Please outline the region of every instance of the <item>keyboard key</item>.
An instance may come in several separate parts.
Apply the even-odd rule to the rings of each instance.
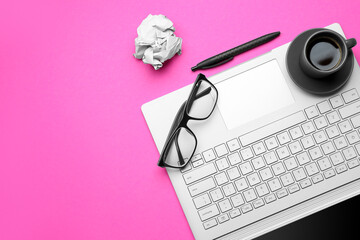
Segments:
[[[252,204],[247,204],[243,206],[242,205],[241,209],[243,213],[244,214],[253,210],[252,206],[250,205]]]
[[[218,188],[210,192],[210,195],[214,202],[219,200],[223,198],[224,197],[220,189]]]
[[[278,161],[277,157],[273,151],[271,152],[269,152],[263,155],[265,160],[268,165],[269,165],[277,161]]]
[[[217,225],[217,223],[215,219],[212,219],[208,221],[203,224],[205,230],[209,229]]]
[[[327,127],[326,132],[327,134],[330,139],[336,137],[340,134],[336,126],[332,126],[328,128]]]
[[[360,140],[359,134],[355,131],[354,131],[352,132],[351,132],[347,134],[346,133],[346,137],[350,144],[353,144],[359,142]]]
[[[343,148],[347,147],[347,144],[345,138],[342,136],[334,140],[335,145],[338,150],[342,149]]]
[[[235,185],[238,191],[241,191],[248,188],[248,185],[245,179],[246,178],[242,178],[238,180],[236,182],[235,180]]]
[[[190,184],[201,179],[213,174],[216,172],[216,169],[213,163],[211,163],[209,164],[204,166],[196,169],[190,172],[184,174],[183,177],[185,181],[186,184]]]
[[[330,124],[336,123],[337,122],[341,120],[339,115],[336,111],[332,111],[334,112],[331,112],[328,114],[326,116]]]
[[[300,190],[300,188],[298,184],[294,184],[292,185],[288,188],[290,193],[291,194],[296,192]]]
[[[335,151],[335,148],[332,142],[328,141],[330,142],[326,142],[325,144],[321,145],[321,147],[325,155],[329,154]]]
[[[311,119],[317,116],[318,116],[318,112],[315,106],[312,106],[310,107],[306,109],[305,108],[305,112],[308,118]]]
[[[261,198],[256,200],[253,202],[253,204],[255,209],[258,208],[262,206],[264,206],[264,202]]]
[[[194,162],[192,162],[193,167],[195,168],[200,166],[204,164],[204,162],[201,158],[200,160],[198,160]]]
[[[360,154],[360,144],[356,144],[355,147],[358,154]]]
[[[218,185],[221,185],[229,181],[228,180],[228,179],[225,173],[224,172],[220,172],[222,173],[215,175],[215,179]]]
[[[264,153],[266,150],[264,144],[261,142],[256,143],[254,146],[253,144],[253,149],[256,155],[258,155]]]
[[[296,180],[297,181],[299,181],[306,178],[306,176],[305,172],[303,168],[301,168],[294,170],[293,173]]]
[[[201,208],[211,203],[211,201],[208,195],[208,194],[204,193],[206,194],[200,196],[193,199],[196,209]]]
[[[303,135],[299,127],[295,127],[295,128],[289,130],[291,131],[289,131],[292,138],[293,139],[295,140],[303,136]]]
[[[278,133],[277,138],[278,140],[281,145],[285,144],[289,142],[290,142],[290,138],[288,133],[287,132],[283,132],[279,134]]]
[[[285,187],[292,184],[293,182],[294,184],[294,180],[291,174],[289,173],[287,173],[285,174],[280,177],[281,181]]]
[[[270,203],[276,200],[276,196],[273,194],[269,194],[271,195],[268,195],[264,198],[266,202],[266,203]]]
[[[352,89],[348,91],[343,93],[342,96],[344,99],[346,103],[352,102],[353,101],[359,98],[359,96],[356,90],[357,89]]]
[[[252,160],[253,167],[254,165],[255,170],[257,170],[265,166],[264,159],[263,161],[262,157],[258,157]]]
[[[212,149],[210,149],[208,150],[204,152],[203,151],[203,156],[206,162],[208,162],[212,160],[216,159],[215,153],[214,153]]]
[[[247,178],[250,185],[251,186],[253,186],[259,183],[260,183],[260,179],[258,175],[259,174],[255,172],[255,173],[248,175]]]
[[[323,171],[331,167],[332,166],[328,158],[323,158],[319,160],[318,159],[318,164],[320,168],[321,171]]]
[[[307,149],[315,145],[315,144],[311,136],[307,136],[301,139],[302,146],[303,144],[304,149]]]
[[[317,104],[318,110],[319,108],[320,113],[322,113],[322,114],[327,112],[331,110],[330,103],[329,105],[328,100],[327,102],[326,100],[322,102]]]
[[[285,165],[287,170],[289,171],[297,167],[298,166],[296,161],[294,157],[290,157],[292,158],[289,158],[285,160],[284,159],[284,163]]]
[[[222,158],[216,161],[217,168],[218,166],[219,171],[221,171],[229,167],[229,165],[226,159],[227,158]]]
[[[309,150],[309,152],[310,156],[312,160],[315,160],[323,156],[321,151],[319,147],[315,147]]]
[[[296,157],[300,165],[303,165],[311,161],[310,160],[310,159],[307,153],[308,152],[303,152],[299,154]]]
[[[191,196],[195,196],[211,189],[215,187],[216,187],[214,180],[211,178],[209,178],[194,184],[188,187],[188,189],[190,193]]]
[[[277,197],[280,199],[288,195],[288,193],[286,189],[283,189],[277,192]]]
[[[325,131],[320,131],[316,133],[314,133],[314,138],[317,144],[319,144],[327,140],[327,138],[324,132]]]
[[[257,129],[240,137],[239,138],[243,146],[246,146],[252,143],[254,143],[260,140],[279,132],[283,131],[283,130],[291,127],[306,121],[306,117],[302,111],[300,111],[296,113],[276,121]]]
[[[344,172],[347,171],[347,168],[345,164],[342,164],[340,165],[335,168],[337,173],[339,174]]]
[[[265,145],[267,146],[268,150],[271,150],[277,147],[278,145],[276,141],[275,137],[272,137],[266,140],[265,141]]]
[[[220,216],[219,215],[218,220],[220,224],[225,222],[229,220],[229,218],[227,214],[225,214]]]
[[[360,101],[357,101],[339,109],[339,112],[342,118],[347,118],[356,114],[360,113]]]
[[[290,150],[292,154],[295,154],[303,150],[302,149],[302,148],[299,142],[297,141],[290,143],[289,146]]]
[[[268,182],[268,186],[269,185],[271,191],[273,192],[281,188],[281,185],[279,179],[275,178],[271,180]]]
[[[231,204],[230,203],[229,199],[225,199],[225,200],[219,202],[219,205],[221,212],[225,212],[231,210],[232,208]]]
[[[301,182],[300,183],[302,189],[306,188],[312,185],[310,180],[308,179],[305,180]]]
[[[231,165],[235,165],[241,162],[241,159],[238,153],[236,152],[234,153],[229,155],[228,158]]]
[[[281,160],[289,156],[290,156],[290,154],[286,146],[285,146],[278,148],[276,151],[278,155],[280,160]]]
[[[356,167],[359,166],[359,161],[356,159],[352,159],[354,160],[350,160],[348,163],[348,167],[351,169]]]
[[[202,158],[201,154],[197,154],[195,155],[194,155],[191,161],[194,162],[198,161],[198,160],[202,159]]]
[[[250,147],[246,148],[240,151],[240,153],[243,159],[246,160],[247,160],[253,157],[253,154],[250,148],[248,148]]]
[[[330,99],[330,102],[333,108],[337,108],[343,105],[344,104],[342,99],[339,95],[337,96],[336,96]]]
[[[229,184],[223,186],[222,188],[224,192],[225,196],[229,196],[235,193],[236,193],[236,191],[233,185],[233,183],[229,183]]]
[[[360,125],[360,115],[358,115],[350,119],[354,127],[354,128],[358,128]],[[351,129],[351,126],[348,127]]]
[[[241,213],[239,209],[235,209],[229,212],[231,218],[233,218],[237,217],[241,215]]]
[[[317,163],[311,163],[305,166],[306,172],[307,172],[309,176],[311,176],[319,172],[319,170],[316,164]]]
[[[219,210],[215,204],[209,206],[205,208],[204,208],[198,212],[201,220],[204,221],[217,215],[220,214]]]
[[[278,163],[272,166],[273,171],[276,176],[281,174],[285,172],[285,169],[282,162],[278,162]]]
[[[273,177],[273,175],[270,169],[269,168],[265,168],[265,169],[259,171],[261,177],[263,181],[265,181]]]
[[[254,189],[250,189],[243,192],[243,193],[246,201],[249,202],[254,200],[255,198],[256,200],[256,195]]]
[[[332,177],[336,175],[334,170],[332,169],[329,170],[325,172],[324,173],[325,178],[327,179]]]
[[[338,125],[340,129],[341,133],[343,133],[343,134],[352,130],[352,128],[350,122],[347,120],[344,121],[339,123]],[[354,117],[360,121],[360,114],[359,116]],[[353,123],[354,127],[357,128],[358,126],[355,127],[354,122]],[[357,123],[355,124],[360,124],[360,122],[359,123],[355,122]],[[354,120],[356,121],[358,120]]]
[[[315,184],[319,182],[323,181],[323,176],[320,174],[318,174],[312,177],[313,184],[314,183]]]
[[[237,139],[233,139],[233,140],[227,142],[227,145],[230,151],[231,152],[235,151],[239,149],[240,149],[240,145]]]
[[[222,144],[220,145],[215,147],[215,151],[216,151],[218,157],[221,157],[229,153],[228,152],[228,151],[225,145],[226,144]]]
[[[302,128],[305,134],[307,134],[311,133],[315,131],[315,128],[312,122],[308,122],[304,124],[303,123]]]
[[[227,172],[229,176],[230,180],[233,180],[239,177],[240,177],[240,173],[238,169],[239,168],[234,167],[234,168],[229,169]]]
[[[192,168],[191,164],[187,164],[182,168],[181,169],[182,174],[183,173],[188,171],[192,169]]]
[[[251,162],[246,162],[244,163],[239,165],[240,170],[243,175],[245,175],[253,171],[253,169],[250,163]]]
[[[243,197],[242,198],[241,194],[238,194],[232,197],[231,198],[232,204],[233,202],[234,207],[237,207],[243,205],[245,203]]]
[[[334,166],[336,166],[344,162],[344,160],[342,156],[339,152],[336,153],[330,156],[330,159]]]
[[[314,122],[317,128],[320,129],[321,129],[327,126],[327,123],[324,117],[322,116],[314,120]]]
[[[260,197],[261,197],[268,194],[269,192],[269,190],[265,183],[258,185],[255,189],[259,196]]]
[[[343,152],[344,155],[346,160],[349,160],[356,157],[357,156],[355,151],[353,147],[351,147],[344,149]]]

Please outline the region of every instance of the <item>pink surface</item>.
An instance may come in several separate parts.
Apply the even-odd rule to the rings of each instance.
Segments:
[[[210,56],[267,33],[280,30],[282,35],[270,43],[237,57],[224,66],[202,72],[208,76],[252,58],[290,41],[299,33],[309,28],[325,26],[339,21],[347,36],[360,39],[360,1],[320,1],[308,0],[296,1],[178,1],[174,3],[167,0],[139,1],[24,1],[14,0],[0,2],[0,228],[0,240],[53,239],[192,239],[193,236],[165,170],[155,166],[159,155],[140,110],[142,104],[193,82],[196,75],[189,70],[191,66]],[[149,13],[166,15],[175,23],[176,35],[183,38],[183,54],[166,63],[163,69],[156,71],[133,57],[136,28]],[[360,57],[360,45],[354,48],[356,58]]]

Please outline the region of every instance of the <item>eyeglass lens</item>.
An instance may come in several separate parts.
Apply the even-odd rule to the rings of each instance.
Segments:
[[[211,84],[206,81],[201,81],[199,82],[198,83],[198,88],[196,94],[193,101],[189,104],[187,108],[187,112],[189,116],[194,118],[203,119],[209,117],[215,106],[217,98],[217,92]]]
[[[165,160],[166,164],[167,164],[174,167],[182,167],[186,165],[190,159],[195,150],[196,146],[196,139],[195,137],[188,129],[181,127],[174,134],[170,140],[169,145],[170,143],[168,150]]]

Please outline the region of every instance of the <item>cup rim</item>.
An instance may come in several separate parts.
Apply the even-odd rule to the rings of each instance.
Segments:
[[[334,31],[328,29],[324,29],[316,32],[309,36],[304,45],[302,52],[304,59],[312,68],[312,70],[317,72],[320,73],[331,74],[339,70],[345,62],[348,51],[343,37],[338,33]],[[341,46],[342,54],[342,58],[340,63],[335,67],[329,70],[322,70],[315,67],[309,60],[306,53],[307,51],[307,47],[310,41],[315,37],[320,34],[324,34],[325,33],[329,33],[334,35],[339,39],[334,39],[336,40],[340,40],[340,42],[338,42]]]

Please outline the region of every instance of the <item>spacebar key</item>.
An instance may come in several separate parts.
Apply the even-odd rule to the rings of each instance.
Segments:
[[[215,173],[216,171],[216,169],[213,162],[209,164],[204,166],[196,169],[183,175],[184,179],[186,184],[189,184]]]
[[[291,127],[305,121],[307,119],[302,111],[300,111],[296,113],[276,121],[255,130],[244,135],[239,137],[240,140],[243,146],[246,146],[266,137],[267,137],[283,130]]]

